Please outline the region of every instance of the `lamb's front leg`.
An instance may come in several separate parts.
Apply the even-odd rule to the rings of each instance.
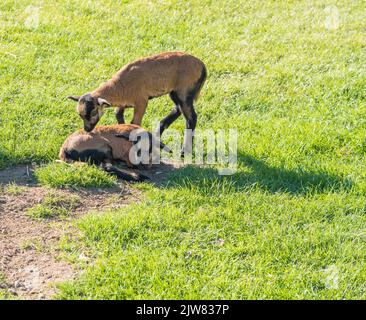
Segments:
[[[115,112],[115,114],[118,124],[123,124],[125,123],[124,114],[124,108],[122,107],[118,107]]]
[[[147,100],[143,100],[136,102],[134,106],[134,113],[133,118],[131,124],[133,124],[141,126],[142,119],[145,113],[147,105]]]

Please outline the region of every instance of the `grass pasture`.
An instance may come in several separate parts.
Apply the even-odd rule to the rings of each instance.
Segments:
[[[62,284],[57,298],[68,299],[204,299],[366,299],[366,89],[366,9],[364,1],[165,1],[3,0],[0,4],[0,168],[33,162],[47,164],[57,158],[59,148],[66,136],[82,125],[73,104],[64,97],[85,93],[102,83],[124,64],[137,58],[162,51],[177,50],[191,53],[206,62],[209,76],[196,105],[199,129],[238,129],[238,170],[233,176],[218,176],[215,166],[208,168],[188,167],[174,171],[165,184],[156,186],[144,183],[134,185],[142,192],[141,201],[116,210],[95,214],[91,213],[75,222],[82,235],[80,241],[67,244],[77,252],[88,252],[93,261],[75,281]],[[35,172],[40,183],[53,187],[73,185],[100,187],[113,185],[115,181],[91,168],[81,171],[52,163]],[[170,112],[172,104],[167,96],[150,101],[143,124],[147,127]],[[115,124],[114,113],[109,109],[100,121],[104,124]],[[171,127],[183,131],[184,121],[180,118]]]

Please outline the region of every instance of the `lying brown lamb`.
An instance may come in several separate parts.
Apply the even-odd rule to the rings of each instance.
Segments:
[[[134,108],[132,124],[140,125],[147,106],[148,100],[162,95],[169,94],[174,103],[174,109],[160,123],[159,132],[160,134],[174,122],[182,113],[186,120],[186,128],[194,131],[196,126],[197,118],[193,103],[197,98],[207,76],[206,68],[203,62],[194,56],[180,52],[166,52],[137,60],[124,66],[108,81],[93,91],[80,96],[69,96],[68,98],[78,102],[77,110],[84,123],[84,129],[89,132],[93,130],[103,114],[105,107],[117,107],[116,116],[119,124],[125,123],[124,116],[124,109],[130,107]],[[185,152],[191,152],[192,146],[192,139],[186,135],[184,145]]]
[[[91,132],[87,132],[83,130],[79,130],[70,135],[65,141],[62,146],[59,153],[59,157],[62,161],[67,162],[79,161],[88,162],[99,165],[102,169],[122,179],[129,181],[142,181],[149,178],[141,174],[133,174],[112,166],[112,162],[116,160],[123,161],[131,168],[136,164],[136,159],[134,153],[130,151],[137,141],[130,141],[130,135],[134,134],[136,139],[139,135],[143,138],[143,133],[148,139],[148,150],[147,155],[151,157],[154,145],[152,143],[152,135],[137,125],[129,124],[118,124],[120,125],[98,126]],[[169,148],[160,142],[160,148],[170,152]]]

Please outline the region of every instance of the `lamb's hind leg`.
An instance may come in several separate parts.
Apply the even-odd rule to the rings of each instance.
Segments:
[[[196,127],[197,119],[197,115],[194,108],[193,101],[197,99],[200,91],[205,81],[207,76],[207,72],[205,67],[203,66],[200,77],[191,89],[187,91],[183,91],[179,92],[183,102],[181,106],[181,110],[186,120],[186,130],[184,140],[184,145],[181,154],[183,157],[185,153],[192,153],[192,148],[194,135],[194,131]]]
[[[194,108],[193,102],[193,98],[189,97],[187,97],[183,102],[181,107],[181,111],[186,120],[186,128],[184,136],[184,144],[181,153],[182,157],[186,153],[190,153],[192,152],[192,148],[194,136],[194,132],[196,127],[197,121],[197,115]]]
[[[115,167],[110,163],[104,163],[101,167],[103,170],[110,174],[117,176],[117,178],[122,179],[126,181],[137,182],[141,182],[149,179],[148,177],[140,173],[132,174],[124,170]]]
[[[182,104],[182,102],[175,91],[170,92],[170,98],[172,99],[174,103],[174,107],[170,113],[164,118],[160,122],[158,134],[161,135],[165,129],[167,129],[181,114],[180,107]]]
[[[149,178],[143,175],[138,173],[136,174],[132,174],[126,171],[125,171],[113,166],[112,162],[113,160],[112,149],[109,149],[105,154],[104,160],[100,162],[100,168],[106,172],[113,175],[117,176],[117,178],[122,179],[126,181],[140,182],[146,180],[150,179]]]

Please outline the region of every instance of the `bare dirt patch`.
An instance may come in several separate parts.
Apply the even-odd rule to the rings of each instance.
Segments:
[[[28,185],[35,184],[35,182],[32,177],[33,166],[29,165],[23,165],[25,166],[20,166],[9,168],[2,170],[0,170],[0,184],[5,184],[13,182],[14,183],[18,185]]]
[[[6,280],[0,284],[0,289],[23,299],[50,299],[56,292],[56,284],[73,278],[78,273],[75,267],[59,259],[60,252],[57,248],[60,238],[66,233],[78,232],[71,225],[71,220],[91,211],[101,211],[111,208],[117,208],[139,200],[140,192],[129,185],[122,182],[117,187],[105,189],[53,190],[38,185],[32,177],[33,166],[20,166],[0,171],[0,275]],[[68,218],[38,219],[33,219],[26,214],[28,209],[40,204],[51,192],[61,197],[77,196],[79,200],[75,209]],[[175,166],[171,165],[159,165],[150,170],[143,170],[142,173],[150,177],[152,183],[159,184]],[[11,188],[5,188],[11,184]]]
[[[23,186],[20,194],[3,193],[0,197],[0,269],[5,279],[5,289],[12,294],[25,298],[35,299],[51,297],[55,292],[55,283],[71,279],[76,272],[73,267],[65,262],[58,260],[57,244],[61,236],[71,228],[70,221],[91,210],[102,210],[111,207],[119,207],[127,204],[133,199],[138,199],[138,192],[125,186],[104,190],[81,190],[77,191],[67,190],[52,191],[53,195],[71,196],[76,194],[80,199],[77,207],[70,217],[63,219],[32,219],[26,215],[27,210],[42,202],[45,197],[49,194],[50,190],[42,187],[34,186]]]

